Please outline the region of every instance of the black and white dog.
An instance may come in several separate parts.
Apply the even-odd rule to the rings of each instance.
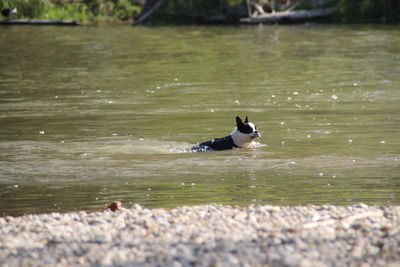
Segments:
[[[200,152],[222,150],[226,150],[235,148],[239,147],[242,148],[251,146],[251,145],[255,139],[261,136],[255,125],[251,122],[248,121],[247,115],[244,124],[240,117],[236,115],[236,120],[237,128],[234,129],[231,134],[225,137],[220,138],[216,138],[210,141],[204,142],[192,147],[191,150],[194,152]]]

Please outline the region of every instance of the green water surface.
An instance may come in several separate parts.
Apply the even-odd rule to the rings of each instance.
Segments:
[[[0,215],[16,215],[28,213],[81,210],[100,210],[107,201],[120,200],[128,207],[135,203],[151,207],[167,207],[211,203],[238,205],[257,204],[345,204],[360,203],[400,205],[400,28],[396,25],[329,25],[306,24],[285,26],[223,27],[182,26],[172,27],[36,27],[22,26],[0,27],[0,203]],[[248,116],[262,133],[256,148],[207,153],[189,153],[187,149],[196,143],[229,134],[235,126],[235,115]]]

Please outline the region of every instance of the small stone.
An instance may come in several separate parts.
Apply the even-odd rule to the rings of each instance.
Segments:
[[[102,210],[109,210],[114,212],[118,210],[121,210],[122,206],[122,205],[121,201],[114,201],[108,204],[106,204],[106,207]]]

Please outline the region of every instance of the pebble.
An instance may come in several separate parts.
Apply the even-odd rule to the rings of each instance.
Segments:
[[[180,207],[172,210],[158,209],[147,209],[136,204],[130,208],[124,208],[116,211],[60,213],[29,215],[18,217],[0,217],[0,266],[74,266],[78,265],[95,266],[266,266],[399,266],[400,258],[400,206],[372,206],[364,204],[345,206],[322,205],[318,206],[289,206],[252,205],[245,207],[237,207],[218,205],[207,205],[188,207]]]

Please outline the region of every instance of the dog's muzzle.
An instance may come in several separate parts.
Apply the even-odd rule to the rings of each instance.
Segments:
[[[261,135],[259,131],[258,130],[254,131],[254,132],[251,137],[252,138],[256,138],[261,137]]]

